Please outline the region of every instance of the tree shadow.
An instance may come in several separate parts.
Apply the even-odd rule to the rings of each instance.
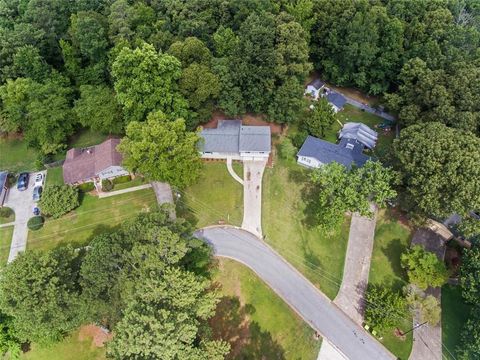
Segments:
[[[308,184],[303,187],[301,193],[302,201],[305,203],[304,216],[302,223],[307,229],[313,229],[318,225],[318,221],[316,213],[316,208],[317,204],[316,203],[319,196],[320,189],[312,184]]]
[[[406,245],[402,244],[401,240],[397,238],[389,242],[387,246],[382,248],[382,251],[389,261],[393,271],[395,275],[401,278],[404,277],[405,273],[401,265],[401,254],[407,250]],[[392,287],[396,290],[401,289],[403,285],[402,281],[398,280],[390,279]]]
[[[269,332],[262,330],[258,323],[250,320],[250,316],[256,312],[255,308],[252,304],[241,305],[238,297],[230,296],[223,296],[217,306],[215,317],[209,320],[214,339],[221,339],[227,341],[231,346],[231,350],[225,359],[240,359],[244,360],[257,359],[261,359],[284,360],[285,356],[283,348],[274,340]]]

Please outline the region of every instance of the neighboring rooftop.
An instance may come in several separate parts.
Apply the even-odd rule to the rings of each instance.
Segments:
[[[308,136],[297,155],[315,158],[322,163],[327,164],[335,161],[349,168],[350,168],[353,162],[358,168],[362,166],[371,158],[363,153],[364,145],[353,139],[342,139],[338,145],[312,136]]]
[[[366,147],[370,149],[374,148],[378,139],[378,134],[373,130],[366,125],[361,123],[350,122],[343,125],[343,127],[339,134],[339,139],[345,138],[350,139],[354,139],[360,142]]]
[[[328,102],[329,102],[337,107],[337,108],[341,109],[345,105],[347,101],[345,97],[339,93],[332,91],[331,91],[327,94],[327,98]]]
[[[112,138],[107,140],[100,144],[92,147],[84,148],[73,148],[67,151],[66,159],[63,165],[63,175],[65,183],[72,183],[81,182],[93,178],[100,172],[111,166],[121,166],[122,156],[116,149],[117,145],[120,143],[120,139],[116,138]]]
[[[2,188],[5,183],[6,183],[8,175],[8,172],[4,171],[0,171],[0,192]]]
[[[309,82],[308,86],[311,86],[318,90],[322,88],[325,84],[324,82],[319,79],[317,79],[313,80],[310,84]]]

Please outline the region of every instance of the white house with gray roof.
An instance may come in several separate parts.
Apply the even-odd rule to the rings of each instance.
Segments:
[[[231,158],[234,160],[263,160],[269,157],[271,150],[271,134],[269,126],[243,126],[241,120],[219,120],[218,124],[216,128],[206,128],[201,131],[200,135],[202,139],[200,146],[200,151],[202,158],[211,159],[224,159]]]
[[[341,139],[345,138],[348,139],[354,139],[360,142],[366,147],[370,149],[374,148],[378,139],[378,133],[366,125],[361,123],[349,122],[350,123],[345,123],[339,133],[339,138]]]

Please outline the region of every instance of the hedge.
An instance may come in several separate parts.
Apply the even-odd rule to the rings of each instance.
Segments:
[[[77,187],[81,192],[86,193],[91,191],[95,189],[94,183],[92,182],[86,182],[77,186]]]
[[[43,227],[44,222],[44,218],[41,216],[35,216],[31,218],[30,218],[27,223],[27,226],[30,230],[34,231],[38,230]]]
[[[113,188],[113,184],[111,180],[107,179],[103,179],[101,185],[102,183],[102,191],[107,192],[111,191]]]
[[[123,175],[125,176],[120,176],[115,178],[112,180],[113,184],[119,184],[126,183],[132,180],[130,175]]]

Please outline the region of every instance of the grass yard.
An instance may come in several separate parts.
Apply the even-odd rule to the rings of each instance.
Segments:
[[[3,209],[10,209],[10,215],[6,217],[0,217],[0,224],[4,224],[9,223],[15,221],[15,211],[14,213],[13,209],[7,207],[3,207]]]
[[[30,350],[20,356],[20,359],[27,360],[53,360],[51,359],[60,360],[102,360],[106,359],[105,354],[105,347],[101,348],[95,347],[92,343],[92,339],[88,338],[80,340],[78,330],[71,335],[65,338],[64,340],[49,347],[43,348],[33,344]]]
[[[0,228],[0,267],[1,267],[7,264],[10,248],[14,227],[12,226],[6,226],[8,227],[4,227]]]
[[[50,249],[62,244],[68,243],[76,246],[80,246],[86,244],[94,236],[103,232],[110,231],[127,219],[142,211],[156,208],[156,201],[155,194],[151,188],[115,196],[100,199],[96,196],[84,195],[80,206],[70,213],[58,219],[48,219],[43,228],[37,231],[29,231],[27,246],[28,250],[35,249]]]
[[[232,350],[226,359],[264,359],[287,360],[292,359],[313,360],[317,358],[321,341],[314,339],[314,331],[265,284],[248,268],[232,260],[222,259],[219,265],[220,270],[214,279],[222,285],[221,292],[223,296],[218,306],[216,316],[210,321],[215,336],[230,341]]]
[[[133,187],[141,185],[148,183],[145,179],[139,176],[138,176],[134,179],[124,183],[114,184],[113,190],[111,191],[115,191]]]
[[[452,355],[455,355],[455,350],[460,343],[462,330],[465,323],[468,318],[471,306],[465,303],[461,295],[461,290],[460,286],[443,285],[442,290],[441,298],[442,316],[442,341],[444,346],[443,351],[443,356],[447,359],[454,359]]]
[[[219,221],[224,221],[237,226],[241,225],[243,213],[243,189],[242,185],[232,178],[228,172],[227,167],[225,162],[205,162],[200,179],[193,185],[184,190],[179,202],[177,200],[177,210],[179,215],[188,218],[194,217],[193,221],[197,221],[197,227],[200,228],[209,225],[218,224]],[[242,174],[243,168],[241,164],[234,163],[233,166],[237,174]]]
[[[340,228],[329,233],[310,226],[304,212],[307,200],[303,198],[305,187],[308,183],[308,170],[296,164],[294,160],[276,159],[274,167],[265,169],[263,184],[262,226],[266,241],[331,299],[335,297],[339,289],[343,274],[344,261],[348,239],[350,220],[346,219],[344,223]]]
[[[68,142],[68,148],[78,148],[87,147],[99,144],[103,142],[107,137],[107,135],[94,131],[90,129],[82,129],[78,131],[72,136],[71,136]]]
[[[49,168],[47,171],[45,187],[47,187],[51,185],[62,185],[64,184],[63,177],[63,170],[62,166],[57,166],[59,167]]]
[[[36,150],[27,147],[27,143],[19,139],[15,139],[0,137],[0,170],[7,170],[11,172],[16,173],[23,171],[33,171],[35,167],[34,165],[36,158]]]
[[[391,211],[387,210],[380,210],[378,215],[376,227],[374,245],[369,277],[369,284],[374,284],[381,285],[392,288],[392,290],[400,291],[403,286],[407,284],[406,274],[401,267],[400,262],[400,255],[409,247],[412,235],[412,230],[395,218]],[[406,340],[402,341],[393,334],[394,329],[386,333],[382,342],[391,352],[401,359],[407,359],[411,351],[412,345],[412,333],[408,334]],[[411,328],[412,324],[411,318],[398,325],[405,331]]]

